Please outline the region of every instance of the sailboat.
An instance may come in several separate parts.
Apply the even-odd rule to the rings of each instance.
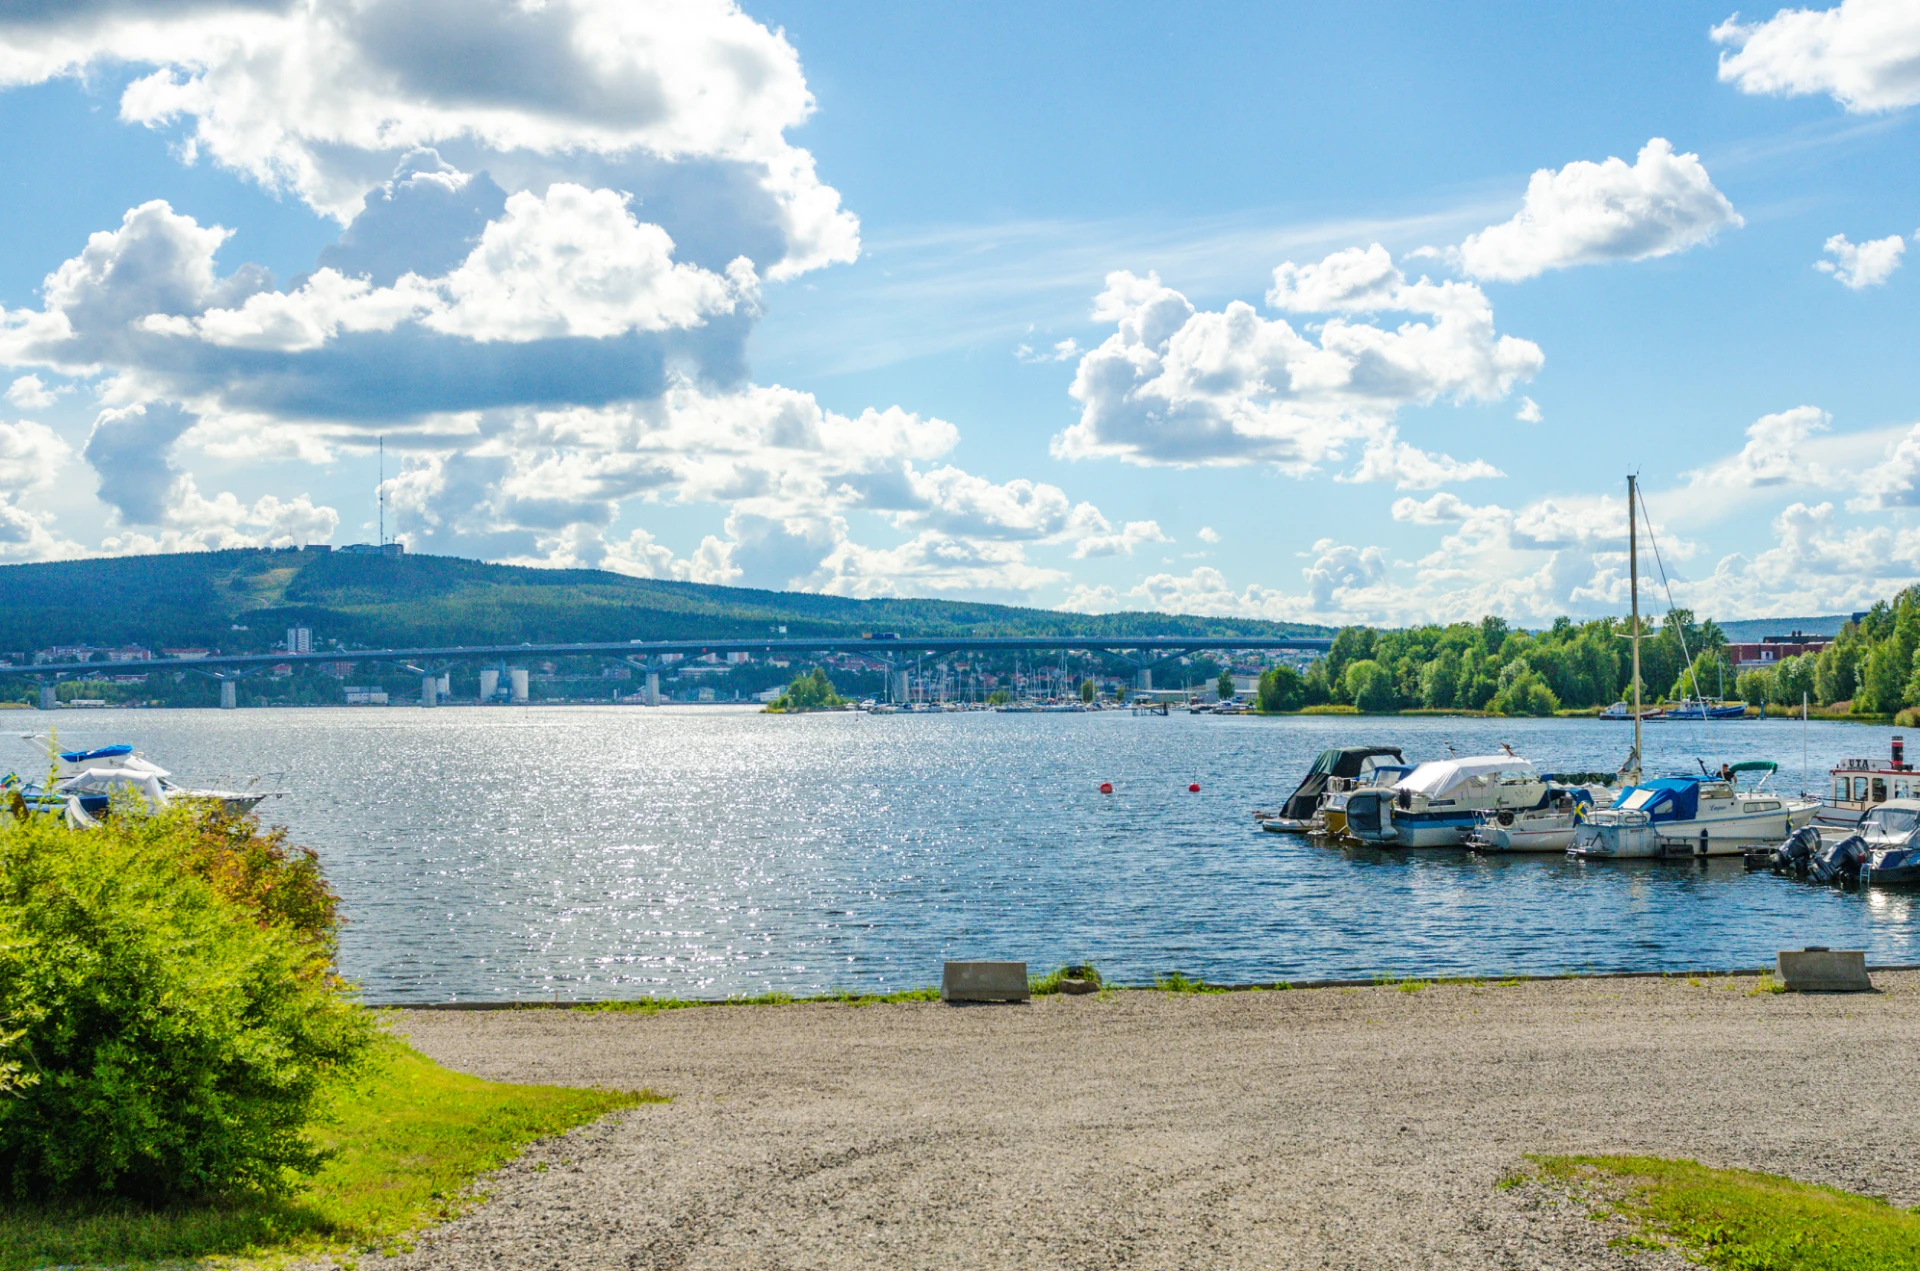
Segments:
[[[1594,859],[1729,855],[1778,840],[1812,821],[1819,802],[1803,797],[1797,799],[1763,789],[1777,765],[1762,761],[1723,766],[1720,772],[1686,773],[1648,781],[1642,775],[1641,624],[1638,604],[1637,537],[1640,504],[1636,475],[1627,476],[1631,618],[1633,747],[1621,773],[1623,788],[1611,807],[1593,812],[1575,830],[1569,856]]]

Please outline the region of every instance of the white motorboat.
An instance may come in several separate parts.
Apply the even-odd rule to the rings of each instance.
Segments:
[[[1399,747],[1364,746],[1331,748],[1323,750],[1300,783],[1278,812],[1255,812],[1255,817],[1269,832],[1284,833],[1340,835],[1344,830],[1345,795],[1360,786],[1381,784],[1376,774],[1385,764],[1393,774],[1384,783],[1390,785],[1412,770],[1399,765],[1403,755]],[[1335,793],[1342,795],[1337,826],[1328,816],[1328,799]]]
[[[1482,813],[1516,812],[1542,807],[1550,786],[1529,761],[1511,754],[1425,762],[1390,788],[1355,790],[1345,804],[1347,836],[1386,847],[1430,848],[1463,846]]]
[[[23,740],[46,744],[49,772],[44,798],[65,803],[69,816],[81,821],[94,820],[107,810],[114,793],[124,791],[139,795],[156,811],[182,799],[218,801],[228,814],[250,813],[266,798],[280,796],[283,791],[203,789],[186,787],[172,781],[172,773],[135,752],[131,745],[119,744],[85,750],[59,751],[48,738],[25,734]]]
[[[1598,804],[1610,803],[1614,797],[1611,789],[1551,784],[1544,805],[1528,809],[1505,809],[1477,814],[1476,823],[1466,839],[1466,846],[1478,853],[1503,853],[1566,852],[1573,842],[1577,828]]]
[[[1611,807],[1593,812],[1576,831],[1569,855],[1583,858],[1612,859],[1740,855],[1749,850],[1773,845],[1812,821],[1819,803],[1808,797],[1791,797],[1764,789],[1778,765],[1766,760],[1736,764],[1718,774],[1690,774],[1643,781],[1624,789]],[[1755,774],[1759,778],[1748,785],[1742,779]]]

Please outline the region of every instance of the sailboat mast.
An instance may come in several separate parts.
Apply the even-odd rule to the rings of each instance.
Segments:
[[[1640,629],[1637,583],[1637,476],[1630,474],[1627,478],[1628,490],[1632,662],[1633,716],[1634,737],[1633,746],[1633,780],[1637,784],[1640,774],[1642,747]]]

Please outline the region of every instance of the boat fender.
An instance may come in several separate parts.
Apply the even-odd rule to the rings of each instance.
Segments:
[[[1514,814],[1511,810],[1503,809],[1498,812],[1497,818],[1500,825],[1504,827],[1510,827],[1514,822],[1515,818]]]

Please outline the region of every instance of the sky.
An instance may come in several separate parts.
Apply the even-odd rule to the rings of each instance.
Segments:
[[[916,4],[588,0],[7,0],[0,13],[0,561],[374,540],[383,529],[413,551],[754,587],[1395,625],[1499,615],[1523,624],[1624,613],[1627,602],[1625,475],[1639,473],[1652,545],[1642,584],[1719,619],[1850,612],[1920,579],[1920,267],[1903,259],[1920,233],[1920,4],[1891,0],[1750,15],[1711,5]]]

